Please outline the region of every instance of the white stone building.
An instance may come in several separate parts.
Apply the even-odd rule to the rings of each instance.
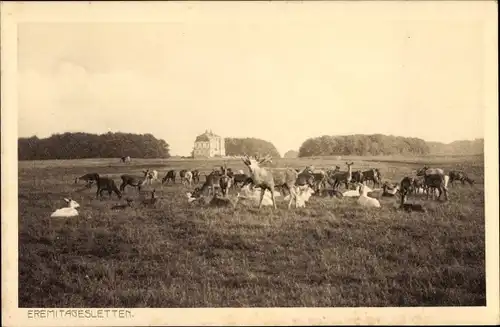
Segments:
[[[194,143],[194,147],[193,152],[194,158],[212,157],[219,156],[225,157],[225,142],[224,138],[220,136],[215,134],[211,131],[207,130],[202,134],[197,136]]]

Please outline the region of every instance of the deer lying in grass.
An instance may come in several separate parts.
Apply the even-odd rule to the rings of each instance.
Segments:
[[[353,190],[347,190],[342,193],[342,196],[345,197],[359,197],[361,195],[360,190],[360,184],[357,184],[355,189]]]
[[[122,180],[122,184],[120,186],[120,192],[124,192],[126,186],[129,185],[133,187],[137,188],[138,192],[140,192],[142,187],[146,184],[147,180],[147,178],[143,178],[126,174],[124,174],[120,176]]]
[[[396,195],[400,190],[400,186],[396,184],[397,185],[392,185],[392,183],[386,182],[385,182],[382,187],[382,192],[383,190],[382,196],[392,197]],[[411,188],[410,189],[411,191]]]
[[[238,197],[231,198],[227,197],[220,197],[215,194],[212,198],[209,203],[209,206],[214,207],[230,207],[234,208],[237,204],[239,199]]]
[[[64,197],[64,201],[68,204],[68,207],[61,208],[56,210],[52,213],[50,217],[73,217],[78,216],[78,211],[75,209],[80,207],[80,205],[75,201],[70,198],[71,199],[65,198]]]
[[[99,197],[101,200],[103,195],[102,192],[107,191],[110,197],[114,191],[120,200],[122,196],[122,195],[120,190],[117,187],[113,179],[106,177],[100,177],[97,182],[97,186],[96,199]]]
[[[86,185],[85,186],[90,189],[94,181],[96,183],[99,178],[99,174],[95,173],[88,173],[75,179],[75,184],[76,184],[81,180],[82,180],[86,182]]]
[[[425,207],[421,204],[409,203],[403,203],[401,207],[400,208],[407,212],[414,212],[412,211],[421,212],[426,212],[426,211]]]
[[[296,208],[300,208],[305,207],[305,204],[315,192],[309,185],[306,185],[302,187],[297,187],[297,191],[296,195],[295,206]],[[284,198],[285,202],[287,200],[291,201],[291,193]]]
[[[359,183],[360,189],[360,193],[361,193],[357,201],[357,203],[365,207],[381,208],[380,202],[377,199],[369,197],[367,194],[368,194],[368,187],[364,185],[361,183]]]
[[[256,158],[251,158],[246,155],[242,158],[243,163],[246,165],[250,172],[250,176],[252,180],[254,186],[261,189],[261,194],[259,204],[259,210],[262,206],[262,201],[266,190],[270,190],[273,204],[273,208],[276,209],[276,204],[275,200],[274,193],[275,184],[273,175],[270,171],[260,166],[262,164],[266,162],[272,162],[272,158],[268,155],[264,158],[254,157]],[[296,190],[293,190],[294,195]],[[295,180],[292,182],[295,183]]]
[[[133,199],[127,198],[125,199],[127,204],[122,204],[116,205],[110,208],[113,210],[119,210],[128,208],[132,207],[132,205]]]
[[[155,189],[153,189],[153,191],[151,193],[151,198],[149,199],[144,199],[142,202],[143,206],[150,206],[154,205],[157,201],[157,198],[155,196]]]
[[[330,183],[333,187],[335,190],[342,183],[344,183],[347,190],[348,188],[349,190],[349,184],[351,183],[352,179],[352,168],[353,162],[350,163],[346,162],[346,163],[348,170],[346,171],[339,171],[331,175],[329,179]]]
[[[255,205],[259,205],[260,201],[261,191],[259,188],[254,188],[250,189],[249,185],[245,185],[247,186],[242,187],[240,191],[240,192],[237,193],[237,198],[242,199],[243,199],[250,202]],[[272,206],[273,204],[271,194],[267,189],[264,194],[264,197],[262,201],[262,205],[265,206]],[[275,198],[281,196],[280,192],[274,190],[274,194]]]

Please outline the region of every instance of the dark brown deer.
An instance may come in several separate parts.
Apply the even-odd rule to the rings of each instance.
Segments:
[[[352,168],[353,162],[350,163],[346,162],[348,169],[347,171],[340,171],[336,172],[329,177],[330,181],[329,183],[333,186],[334,189],[337,189],[340,184],[344,182],[346,189],[349,189],[349,184],[351,183],[352,179]]]
[[[122,196],[120,189],[119,191],[115,183],[111,178],[105,177],[100,177],[97,181],[97,186],[96,199],[99,198],[102,200],[103,193],[104,191],[108,191],[109,197],[111,197],[114,191],[120,200]]]
[[[86,183],[86,185],[85,186],[90,189],[95,181],[96,183],[99,178],[99,174],[95,173],[88,173],[75,179],[75,184],[76,184],[81,180],[85,181]]]
[[[448,200],[447,179],[450,177],[446,177],[443,170],[439,168],[431,168],[425,167],[417,172],[417,176],[424,176],[424,183],[427,187],[427,199],[429,198],[429,194],[432,189],[433,193],[432,197],[434,198],[434,193],[435,195],[434,188],[439,192],[438,196],[438,200],[440,200],[443,193],[446,201]]]
[[[352,173],[352,182],[355,183],[362,183],[364,180],[364,176],[362,171],[358,170]]]
[[[196,169],[192,171],[192,174],[193,178],[192,178],[194,183],[196,184],[200,182],[200,175],[199,170]]]
[[[465,186],[465,182],[468,182],[471,187],[474,183],[474,180],[468,177],[468,176],[465,172],[456,170],[454,170],[449,172],[449,182],[453,187],[453,183],[457,181],[461,182],[463,186],[464,184]]]
[[[406,201],[407,197],[411,192],[413,187],[413,177],[406,176],[401,180],[400,185],[400,202],[401,208]]]
[[[176,171],[174,170],[169,170],[165,176],[162,179],[161,183],[163,184],[170,181],[175,184],[176,176]]]
[[[363,181],[366,182],[370,181],[373,183],[373,187],[380,186],[382,176],[381,176],[380,172],[377,168],[373,168],[362,172],[362,178],[363,176],[362,183]]]
[[[120,192],[124,192],[126,186],[129,185],[133,187],[137,188],[138,192],[140,192],[143,185],[144,186],[145,185],[147,181],[147,177],[145,178],[143,177],[139,177],[127,174],[124,174],[120,176],[122,180],[122,184],[120,186]]]

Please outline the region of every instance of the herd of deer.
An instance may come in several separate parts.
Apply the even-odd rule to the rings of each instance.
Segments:
[[[288,193],[288,209],[294,203],[297,208],[299,202],[305,202],[301,195],[307,189],[307,200],[311,194],[341,197],[346,196],[355,196],[359,198],[358,202],[364,206],[381,207],[377,199],[381,196],[400,196],[400,208],[410,211],[424,211],[421,205],[411,204],[406,202],[408,195],[419,192],[434,196],[437,191],[439,201],[442,194],[448,201],[448,183],[459,181],[463,184],[467,182],[471,185],[475,182],[462,171],[451,171],[446,175],[443,169],[425,167],[417,171],[416,176],[405,176],[400,183],[382,182],[381,172],[376,167],[365,171],[352,171],[353,162],[346,162],[347,170],[342,172],[338,166],[331,170],[323,170],[315,171],[312,166],[308,166],[301,170],[287,167],[278,182],[271,170],[261,165],[272,162],[271,157],[250,157],[246,155],[241,158],[251,174],[246,174],[241,170],[235,173],[224,164],[219,170],[215,169],[205,176],[205,182],[188,194],[190,202],[200,198],[207,193],[213,196],[212,202],[229,202],[228,196],[230,188],[251,188],[254,193],[261,195],[258,200],[259,210],[263,204],[264,195],[269,191],[271,204],[276,209],[275,192]],[[91,188],[94,182],[97,184],[96,198],[102,198],[103,192],[107,191],[110,197],[114,191],[120,199],[127,186],[132,186],[140,192],[142,186],[158,181],[158,171],[149,169],[143,171],[143,176],[139,177],[128,174],[120,175],[122,182],[119,189],[112,178],[100,176],[96,173],[89,173],[75,179],[75,184],[82,180],[86,181],[86,187]],[[197,170],[181,170],[179,174],[182,184],[190,186],[199,183],[201,173]],[[176,183],[177,172],[171,169],[161,180],[161,184]],[[156,203],[155,190],[153,190],[150,199],[143,200],[143,204],[152,204]],[[113,207],[117,209],[130,206],[132,200],[127,197],[127,204]],[[371,181],[374,187],[382,187],[377,191],[371,190],[366,184]],[[345,185],[346,191],[343,193],[339,192],[339,185]],[[327,190],[328,183],[333,189]],[[351,186],[355,186],[356,190],[350,190]],[[217,196],[219,190],[223,197]],[[72,203],[70,198],[67,203]]]

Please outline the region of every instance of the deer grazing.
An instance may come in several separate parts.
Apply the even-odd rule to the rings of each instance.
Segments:
[[[102,192],[107,191],[110,197],[114,191],[120,200],[122,196],[120,189],[119,191],[113,179],[106,177],[100,177],[97,181],[97,187],[96,198],[98,198],[102,199]]]
[[[462,185],[465,185],[465,182],[468,182],[471,187],[474,183],[474,180],[468,177],[468,176],[465,172],[461,171],[454,170],[449,172],[449,182],[453,187],[453,183],[456,181],[458,181],[462,183]]]
[[[86,185],[84,185],[88,188],[91,188],[94,181],[96,183],[99,178],[99,174],[95,173],[88,173],[75,179],[75,184],[76,184],[81,180],[85,181],[86,183]]]
[[[143,171],[144,176],[147,183],[151,185],[152,185],[153,181],[157,181],[158,179],[158,173],[156,170],[152,170],[146,169],[148,170]]]
[[[120,186],[120,192],[124,192],[126,186],[129,185],[133,187],[137,188],[138,192],[140,192],[142,187],[146,184],[147,180],[147,178],[142,178],[134,176],[128,174],[124,174],[120,176],[122,180],[122,184]]]
[[[259,204],[259,210],[262,206],[262,202],[266,190],[269,190],[271,194],[273,204],[273,208],[276,209],[276,204],[274,194],[275,184],[273,175],[270,171],[260,166],[262,164],[266,162],[272,162],[272,158],[268,155],[264,158],[254,157],[256,158],[251,158],[246,155],[242,158],[243,163],[246,165],[250,172],[250,176],[252,180],[254,186],[261,189],[261,194]],[[296,190],[293,190],[294,195]]]
[[[174,170],[169,170],[165,176],[162,179],[161,183],[163,184],[170,181],[175,184],[176,175],[176,171]]]

